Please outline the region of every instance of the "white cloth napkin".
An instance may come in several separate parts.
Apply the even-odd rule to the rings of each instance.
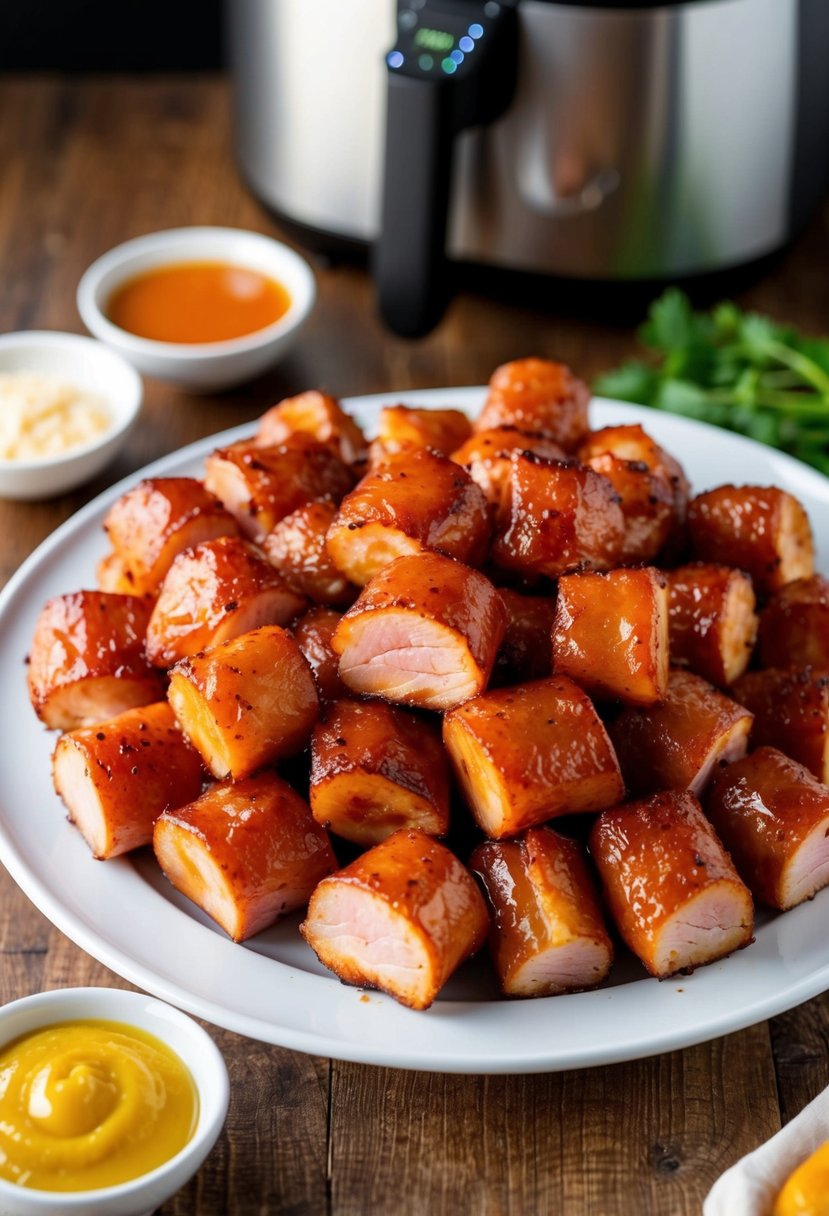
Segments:
[[[809,1104],[804,1110],[768,1141],[744,1157],[722,1175],[711,1189],[703,1207],[703,1216],[771,1216],[774,1200],[791,1172],[824,1141],[829,1140],[829,1088]]]

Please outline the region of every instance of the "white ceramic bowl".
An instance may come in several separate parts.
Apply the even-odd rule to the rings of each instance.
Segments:
[[[82,276],[77,291],[77,307],[85,325],[95,336],[119,352],[140,371],[194,391],[217,391],[253,378],[282,357],[292,345],[311,312],[316,296],[315,278],[308,264],[290,248],[264,235],[234,228],[193,227],[161,231],[136,238],[116,247],[95,261]],[[112,292],[126,280],[159,266],[202,260],[227,262],[269,275],[285,286],[291,302],[287,311],[278,321],[249,335],[225,341],[193,344],[165,342],[138,337],[113,324],[105,313]]]
[[[53,497],[89,480],[110,462],[124,445],[139,414],[143,396],[142,380],[132,367],[113,351],[85,336],[53,331],[25,331],[0,335],[0,373],[23,371],[50,374],[102,397],[112,416],[112,425],[89,443],[54,456],[27,460],[0,460],[0,497],[29,500]]]
[[[18,1000],[0,1008],[0,1047],[18,1037],[66,1020],[97,1019],[122,1022],[153,1034],[175,1052],[189,1069],[198,1091],[199,1109],[197,1125],[191,1140],[170,1160],[140,1177],[116,1186],[76,1192],[52,1192],[14,1185],[0,1179],[0,1212],[9,1216],[139,1216],[153,1212],[187,1182],[200,1167],[216,1141],[224,1123],[229,1099],[229,1081],[224,1059],[210,1036],[189,1016],[159,1000],[131,991],[102,988],[77,988],[50,991]]]

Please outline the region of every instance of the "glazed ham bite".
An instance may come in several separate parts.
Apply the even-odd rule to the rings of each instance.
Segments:
[[[661,703],[647,707],[628,706],[608,727],[628,789],[636,795],[662,790],[688,790],[697,795],[706,787],[716,762],[736,760],[745,755],[752,722],[752,713],[701,678],[689,672],[675,670],[670,673],[667,694]]]
[[[183,729],[215,777],[245,778],[257,769],[301,750],[308,742],[320,710],[314,678],[293,637],[279,626],[264,626],[181,661],[171,670],[168,698]]]
[[[515,450],[528,451],[548,460],[566,460],[566,455],[563,449],[546,436],[538,432],[525,432],[514,427],[503,426],[477,432],[451,454],[453,461],[463,466],[485,494],[492,507],[499,508],[503,500],[510,478],[510,453]]]
[[[111,508],[103,524],[116,558],[104,558],[99,569],[100,584],[111,586],[117,573],[119,586],[128,585],[134,595],[155,595],[176,556],[196,544],[222,536],[238,536],[238,525],[216,496],[198,480],[182,477],[147,479],[125,493]]]
[[[346,464],[358,463],[365,459],[367,451],[365,437],[353,418],[344,412],[336,398],[315,390],[309,390],[294,397],[286,399],[271,408],[261,417],[255,441],[257,445],[267,447],[281,444],[291,436],[299,433],[329,447]]]
[[[341,613],[327,607],[316,607],[310,609],[295,622],[291,631],[303,656],[309,664],[317,686],[320,698],[328,701],[349,696],[349,690],[339,677],[339,656],[333,649],[331,641],[342,617]]]
[[[489,382],[489,390],[482,412],[474,426],[476,432],[506,425],[529,431],[541,432],[568,451],[573,450],[587,433],[590,392],[587,385],[573,374],[566,365],[538,358],[527,358],[505,364],[496,369]]]
[[[452,708],[485,689],[506,625],[504,604],[494,586],[483,575],[458,562],[431,552],[416,556],[399,558],[382,569],[342,618],[331,640],[332,647],[340,656],[339,675],[352,692],[381,697],[392,702],[440,711]]]
[[[254,546],[238,537],[223,537],[196,546],[178,555],[163,582],[147,628],[146,651],[149,662],[165,668],[204,649],[266,624],[285,625],[305,606],[305,598],[290,589]]]
[[[555,614],[555,599],[545,597],[524,595],[506,588],[499,588],[499,594],[506,609],[507,619],[505,634],[496,658],[491,680],[492,686],[505,686],[537,679],[550,675],[552,671],[552,631]]]
[[[700,495],[689,504],[688,529],[694,556],[705,562],[724,564],[744,570],[750,575],[758,592],[764,595],[772,593],[791,581],[812,576],[814,572],[814,544],[807,515],[799,501],[785,491],[772,487],[724,485]]]
[[[608,906],[624,941],[654,977],[664,978],[718,960],[753,941],[753,907],[750,892],[743,883],[695,797],[688,791],[671,791],[602,812],[591,831],[590,850],[599,872]]]
[[[153,843],[160,867],[174,886],[212,918],[235,942],[246,940],[291,912],[304,907],[317,884],[337,867],[326,832],[314,821],[307,803],[285,782],[271,771],[241,781],[216,783],[190,804],[164,813],[155,824]]]
[[[243,443],[215,451],[206,460],[205,485],[222,499],[245,535],[256,543],[261,543],[279,521],[307,502],[324,498],[337,503],[351,487],[354,479],[350,470],[329,447],[316,441],[304,432],[296,432],[280,443],[266,447]]]
[[[499,568],[528,577],[545,575],[553,578],[576,569],[607,570],[618,564],[626,530],[617,494],[608,480],[585,466],[547,460],[528,452],[513,451],[510,460],[510,477],[496,525],[496,534],[491,551],[491,559]]]
[[[829,785],[829,674],[807,668],[782,670],[774,668],[744,674],[733,686],[732,695],[754,715],[750,741],[753,748],[764,746],[776,747],[803,765],[821,782]]]
[[[565,676],[554,676],[547,679],[485,693],[444,715],[443,737],[457,777],[476,822],[490,838],[501,839],[560,815],[600,810],[619,801],[625,794],[619,765],[603,725],[586,693]]]
[[[669,627],[671,662],[676,667],[685,667],[717,686],[729,686],[744,672],[750,660],[757,632],[756,600],[751,580],[743,571],[720,565],[693,563],[667,572],[669,595]]]
[[[96,859],[109,859],[152,842],[154,823],[164,810],[189,802],[200,795],[204,771],[199,756],[186,741],[166,701],[127,711],[96,726],[84,727],[62,735],[55,748],[52,764],[54,789],[67,807],[69,820],[77,826]]]
[[[759,629],[759,655],[762,666],[779,668],[812,666],[816,669],[829,671],[829,580],[817,575],[810,578],[798,579],[787,584],[772,596],[761,615]]]
[[[377,437],[370,447],[370,463],[375,464],[396,453],[423,448],[429,448],[447,457],[470,437],[472,427],[469,418],[459,410],[445,409],[417,408],[400,404],[384,407],[380,412]]]
[[[340,836],[364,846],[376,844],[400,828],[415,828],[435,837],[445,835],[449,824],[449,762],[434,725],[404,710],[378,701],[339,700],[330,705],[314,729],[311,746],[310,804],[316,820]]]
[[[354,600],[359,591],[336,566],[327,548],[326,537],[337,513],[337,508],[330,502],[316,501],[303,505],[280,521],[262,543],[263,550],[268,560],[296,592],[318,603],[333,606],[349,606]]]
[[[706,802],[706,813],[740,873],[758,900],[781,911],[798,905],[829,883],[829,790],[803,766],[772,747],[761,747],[745,758],[721,769],[714,777]]]
[[[509,996],[526,997],[555,995],[594,988],[606,978],[612,964],[613,950],[581,848],[576,843],[547,828],[529,829],[519,841],[483,842],[470,857],[470,868],[481,878],[491,909],[490,950],[503,993]]]
[[[665,698],[668,681],[668,602],[666,581],[654,568],[630,569],[619,568],[606,574],[592,573],[565,575],[559,581],[552,641],[554,671],[568,676],[594,696],[619,699],[627,704],[651,705]]]
[[[398,831],[339,872],[323,879],[310,898],[307,917],[299,929],[322,963],[346,983],[382,990],[412,1009],[426,1010],[461,962],[481,948],[487,938],[488,916],[485,903],[473,877],[448,849],[420,831]]]
[[[27,672],[29,695],[36,714],[49,728],[68,730],[106,720],[126,710],[158,701],[164,694],[160,677],[146,662],[144,643],[151,607],[141,598],[96,591],[82,591],[50,599],[39,614],[31,646]]]
[[[363,586],[394,558],[433,550],[476,566],[485,556],[491,529],[485,496],[465,471],[448,458],[424,449],[391,456],[379,467],[367,474],[343,500],[327,535],[328,550],[338,568],[355,584]]]
[[[578,449],[578,460],[597,468],[613,481],[623,499],[623,507],[634,535],[644,522],[642,516],[647,514],[640,490],[634,490],[635,482],[626,480],[619,465],[625,465],[629,475],[638,469],[652,475],[648,481],[651,491],[660,503],[669,495],[676,523],[685,519],[690,489],[688,480],[680,463],[660,445],[638,423],[607,427],[590,433]],[[601,458],[610,455],[620,464],[608,464]],[[631,489],[629,498],[623,492],[627,486]]]

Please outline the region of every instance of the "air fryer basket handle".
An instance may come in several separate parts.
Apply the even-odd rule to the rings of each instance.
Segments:
[[[381,315],[392,330],[410,338],[428,333],[443,315],[449,297],[449,274],[446,256],[446,239],[455,136],[471,125],[490,122],[503,113],[514,93],[517,52],[517,23],[513,0],[478,2],[474,0],[427,0],[418,11],[418,28],[407,26],[389,57],[387,116],[380,234],[374,248],[373,266]],[[421,69],[423,58],[434,64],[433,56],[418,55],[418,29],[431,37],[450,38],[446,30],[459,31],[457,46],[475,44],[454,61],[449,54],[448,72],[438,66]]]

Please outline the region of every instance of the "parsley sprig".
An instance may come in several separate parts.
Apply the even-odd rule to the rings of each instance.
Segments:
[[[829,340],[806,337],[763,316],[744,312],[728,301],[705,313],[694,311],[686,295],[672,287],[653,303],[638,336],[651,353],[648,360],[632,360],[600,376],[593,386],[597,393],[674,412],[736,431],[786,451],[829,475]]]

